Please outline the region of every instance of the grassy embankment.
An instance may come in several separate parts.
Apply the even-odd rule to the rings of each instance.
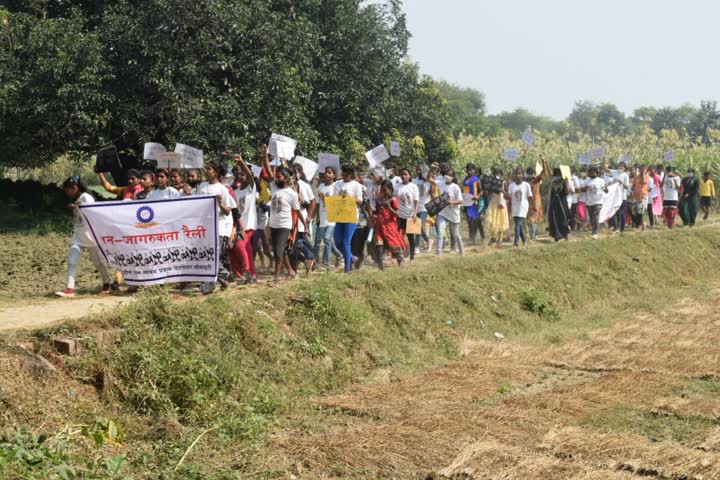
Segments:
[[[80,434],[66,438],[70,449],[82,457],[127,455],[123,473],[139,478],[164,474],[169,478],[274,478],[279,472],[256,472],[253,459],[271,430],[286,428],[288,415],[306,411],[307,425],[292,424],[294,428],[322,429],[313,423],[313,396],[340,391],[351,383],[371,381],[378,372],[397,377],[454,359],[465,338],[491,338],[499,331],[509,340],[556,345],[636,312],[658,310],[689,291],[717,281],[719,239],[715,228],[630,234],[608,240],[575,242],[461,258],[453,257],[378,274],[373,268],[352,276],[335,274],[299,281],[280,288],[225,293],[200,302],[174,303],[164,291],[147,290],[135,303],[104,318],[93,318],[34,335],[39,342],[58,332],[84,338],[85,354],[67,359],[62,374],[66,381],[96,385],[98,393],[56,409],[41,402],[21,415],[15,406],[28,395],[41,399],[51,384],[17,374],[24,387],[0,401],[8,407],[0,425],[5,434],[20,428],[55,433],[69,424],[87,424],[100,430],[108,423],[97,418],[111,418],[125,430],[123,446],[105,445],[100,451],[80,450],[88,442]],[[3,458],[0,448],[0,468],[19,476],[27,464]],[[115,341],[103,346],[91,341],[93,331],[114,331]],[[42,460],[33,478],[43,478],[53,462]],[[176,466],[194,440],[205,433],[175,473]],[[91,478],[114,478],[102,472]],[[6,342],[5,352],[17,352]],[[71,455],[65,463],[78,464]]]

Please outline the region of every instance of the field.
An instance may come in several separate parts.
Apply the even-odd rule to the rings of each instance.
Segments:
[[[208,298],[179,301],[162,289],[148,289],[128,306],[49,329],[2,335],[0,357],[0,471],[8,478],[64,478],[58,473],[72,468],[78,478],[352,478],[484,478],[718,478],[719,361],[717,352],[720,292],[717,226],[711,225],[693,230],[657,231],[596,241],[580,241],[427,262],[379,274],[373,269],[348,277],[337,274],[321,275],[276,289],[237,290]],[[63,274],[43,265],[62,265],[65,237],[27,235],[23,237],[3,236],[3,248],[45,247],[41,270],[23,269],[33,257],[16,256],[26,290],[6,289],[2,294],[7,305],[40,302],[48,289],[41,281],[62,282]],[[76,338],[83,351],[75,356],[60,356],[51,345],[55,337]],[[53,362],[49,370],[28,349]],[[82,284],[92,286],[92,274]]]

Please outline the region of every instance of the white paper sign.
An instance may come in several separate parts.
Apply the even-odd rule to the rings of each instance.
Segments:
[[[318,169],[318,163],[314,162],[311,160],[301,156],[296,156],[294,162],[295,163],[301,165],[303,169],[303,172],[308,182],[312,180],[316,173]]]
[[[157,160],[159,159],[155,156],[159,153],[163,153],[167,152],[166,147],[161,144],[152,142],[148,142],[144,144],[143,159],[148,160]]]
[[[469,193],[463,193],[462,196],[463,203],[462,204],[463,207],[469,207],[473,205],[475,200],[474,201],[473,194]]]
[[[621,162],[628,164],[632,162],[632,156],[627,154],[620,154],[618,160],[619,164]]]
[[[387,150],[385,146],[382,144],[365,153],[366,158],[370,164],[370,168],[375,168],[381,166],[383,162],[390,158],[390,155]]]
[[[328,153],[318,153],[318,170],[324,173],[327,167],[331,167],[334,169],[336,176],[340,176],[340,159],[339,155]]]
[[[586,154],[579,154],[578,159],[578,163],[581,165],[589,165],[592,163],[592,159],[590,155]]]
[[[277,141],[276,146],[279,158],[283,158],[287,160],[292,160],[295,155],[295,146],[290,142],[281,141]]]
[[[509,161],[514,161],[518,159],[519,157],[519,153],[517,149],[512,148],[508,148],[506,147],[503,151],[503,156],[504,160]]]
[[[297,145],[297,141],[289,137],[279,134],[273,133],[269,141],[268,146],[268,153],[274,157],[277,158],[281,157],[287,159],[292,159],[294,156],[294,151]],[[281,152],[278,148],[278,142],[289,142],[292,146],[292,155],[288,156],[283,156],[282,154],[286,155],[290,152],[288,150]]]
[[[182,168],[182,155],[178,153],[174,152],[158,152],[154,154],[157,164],[158,168]]]
[[[674,153],[675,152],[671,150],[664,152],[664,160],[670,162],[670,161],[674,161],[676,158]]]
[[[534,145],[535,137],[531,132],[525,131],[522,136],[522,138],[523,142],[530,146]]]
[[[600,159],[605,157],[605,149],[602,147],[598,147],[596,148],[590,149],[588,153],[592,159]]]
[[[101,202],[80,205],[80,210],[86,220],[95,241],[106,262],[119,270],[128,285],[145,285],[184,281],[214,282],[217,277],[219,254],[217,228],[217,199],[213,196],[190,196],[170,200],[119,202]]]
[[[182,156],[180,168],[203,168],[204,164],[204,158],[203,151],[184,144],[178,143],[175,147],[175,152]]]
[[[390,155],[396,157],[400,157],[401,155],[401,151],[399,142],[391,142],[390,147]]]

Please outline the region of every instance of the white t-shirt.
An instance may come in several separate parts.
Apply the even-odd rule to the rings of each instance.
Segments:
[[[335,182],[334,189],[335,187],[335,195],[344,195],[349,196],[353,198],[357,201],[362,202],[363,200],[363,188],[357,181],[353,180],[347,183],[343,180],[338,180],[340,181]],[[356,212],[356,223],[358,217]]]
[[[509,193],[511,200],[511,213],[512,217],[526,218],[529,210],[529,198],[532,197],[532,191],[530,186],[526,181],[519,184],[512,182],[508,188]]]
[[[579,192],[578,197],[578,201],[583,203],[587,203],[587,192],[586,192],[582,190],[578,190]],[[589,177],[581,177],[580,179],[579,177],[579,182],[578,189],[582,188],[586,183],[588,178]]]
[[[627,199],[629,191],[630,186],[629,175],[625,172],[618,172],[618,173],[607,179],[607,185],[611,185],[615,183],[619,183],[623,185],[623,191],[624,199]]]
[[[230,209],[237,208],[237,204],[229,192],[228,187],[221,183],[215,183],[211,184],[207,182],[203,182],[198,187],[194,194],[199,195],[210,195],[214,196],[221,195],[221,201],[218,203]],[[230,237],[232,233],[233,219],[231,214],[224,215],[218,205],[218,236],[225,237]]]
[[[652,176],[649,177],[648,188],[648,203],[652,203],[652,200],[658,196],[659,192],[654,180]]]
[[[573,192],[569,196],[572,205],[578,203],[579,199],[580,185],[580,180],[576,175],[572,175],[571,181],[572,183],[573,188]]]
[[[319,227],[331,227],[335,226],[335,222],[328,222],[327,217],[327,211],[325,205],[324,198],[319,197],[321,193],[324,196],[332,196],[334,193],[334,184],[329,185],[329,186],[322,182],[318,187],[319,220]]]
[[[300,204],[298,195],[291,187],[279,188],[275,182],[271,182],[271,188],[272,196],[269,223],[270,228],[281,229],[293,229],[292,216],[292,210],[300,210]]]
[[[181,196],[179,192],[174,188],[172,187],[168,187],[164,189],[155,189],[150,192],[145,200],[162,200],[179,198]]]
[[[245,230],[257,230],[257,214],[256,203],[257,193],[254,185],[247,184],[249,185],[244,189],[239,188],[235,189],[235,193],[238,206],[238,211],[242,221]]]
[[[604,194],[604,190],[606,186],[606,183],[604,179],[599,177],[591,178],[588,177],[585,182],[584,186],[589,188],[586,192],[587,196],[586,203],[588,206],[592,206],[601,205],[603,201]]]
[[[71,243],[82,247],[93,247],[96,245],[92,235],[83,215],[78,207],[73,209],[74,221],[74,229]],[[86,192],[80,195],[74,203],[79,204],[88,204],[95,203],[95,200],[93,196]]]
[[[460,223],[460,204],[453,205],[449,205],[439,212],[439,215],[443,217],[452,223]],[[455,183],[445,184],[445,193],[450,201],[455,201],[462,200],[462,192],[459,186]]]
[[[417,186],[413,183],[404,184],[400,183],[395,189],[395,194],[399,202],[398,217],[402,219],[408,219],[412,218],[415,207],[415,202],[419,202],[419,191]]]
[[[416,178],[412,181],[418,187],[419,195],[418,213],[427,211],[425,206],[430,200],[430,183],[423,179]]]
[[[306,182],[302,180],[297,180],[297,183],[299,192],[299,196],[302,200],[301,199],[301,203],[305,203],[309,204],[313,200],[315,199],[315,196],[310,185]],[[298,232],[302,233],[305,232],[305,228],[302,222],[298,222]],[[300,211],[303,219],[307,219],[307,213],[308,213],[306,208],[301,208]]]
[[[666,175],[663,181],[663,201],[677,201],[679,197],[679,193],[678,190],[681,184],[681,179],[677,176],[671,177]]]

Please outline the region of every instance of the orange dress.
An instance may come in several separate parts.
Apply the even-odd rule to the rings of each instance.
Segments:
[[[544,219],[544,215],[542,205],[542,195],[541,190],[542,180],[538,179],[537,180],[533,179],[531,182],[531,188],[533,197],[530,203],[527,218],[527,222],[530,224],[541,223]]]

